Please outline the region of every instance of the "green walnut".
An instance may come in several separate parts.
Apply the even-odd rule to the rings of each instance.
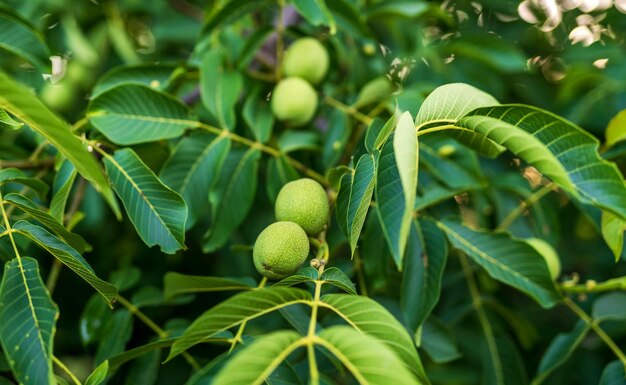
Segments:
[[[325,47],[316,39],[307,37],[296,40],[287,50],[283,64],[283,69],[286,76],[295,76],[303,78],[312,84],[318,84],[325,76],[328,70],[329,64],[329,56]]]
[[[260,233],[255,243],[253,250],[253,258],[255,266],[262,275],[273,280],[278,280],[290,275],[297,271],[307,258],[309,251],[309,240],[307,235],[303,229],[296,223],[285,221],[280,221],[270,225]]]
[[[307,234],[314,236],[320,233],[323,229],[329,218],[329,205],[326,193],[323,187],[317,181],[307,178],[303,178],[298,180],[287,183],[280,190],[275,203],[275,212],[277,220],[294,222],[301,226]]]
[[[558,278],[561,272],[561,265],[560,260],[557,253],[552,246],[545,241],[541,239],[537,238],[529,238],[531,239],[526,239],[526,243],[532,246],[538,253],[542,255],[545,260],[549,270],[552,279],[555,280]]]
[[[318,100],[316,92],[310,84],[301,78],[295,77],[289,77],[280,81],[275,87],[272,93],[271,100],[271,108],[274,115],[277,119],[286,123],[292,126],[302,126],[309,122],[313,117],[317,108]]]

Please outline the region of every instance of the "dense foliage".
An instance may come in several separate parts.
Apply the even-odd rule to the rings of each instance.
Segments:
[[[0,283],[0,384],[345,384],[626,384],[626,267],[623,244],[626,221],[626,190],[623,173],[626,162],[626,6],[623,1],[481,0],[477,1],[259,0],[186,1],[106,0],[99,2],[59,0],[4,0],[0,5],[0,255],[4,267]]]

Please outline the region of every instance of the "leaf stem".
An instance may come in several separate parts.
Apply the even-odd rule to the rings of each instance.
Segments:
[[[73,382],[77,385],[82,385],[80,381],[78,379],[64,363],[59,359],[55,356],[53,354],[52,358],[54,363],[70,377]]]
[[[156,333],[159,338],[162,339],[169,337],[169,333],[164,330],[160,327],[151,319],[144,313],[132,303],[120,294],[118,293],[116,300],[123,306],[132,314],[140,320],[147,326]],[[188,352],[183,352],[182,354],[185,359],[192,367],[196,371],[201,369],[200,365],[197,362]]]
[[[606,281],[601,282],[597,282],[593,280],[588,280],[583,284],[578,284],[578,285],[566,282],[562,283],[560,286],[561,289],[566,292],[582,294],[582,293],[586,293],[603,292],[617,290],[626,290],[626,276],[610,279]]]
[[[233,338],[228,341],[232,342],[228,352],[229,356],[230,354],[238,343],[242,343],[243,345],[243,341],[242,338],[243,332],[247,324],[247,320],[244,320],[240,325],[236,334]],[[264,287],[267,281],[267,277],[263,277],[258,286],[253,290],[257,290],[260,289]]]
[[[496,342],[494,333],[484,308],[483,303],[474,275],[468,259],[466,255],[462,253],[459,253],[459,257],[472,299],[472,305],[477,313],[478,319],[486,339],[487,345],[492,357],[496,379],[496,383],[504,383],[502,363],[499,358],[498,347]]]
[[[54,165],[54,158],[52,157],[41,159],[42,160],[36,159],[10,160],[0,160],[0,169],[5,168],[11,168],[26,169],[43,167],[48,168]]]
[[[622,363],[626,371],[626,356],[624,353],[604,330],[600,326],[597,320],[595,320],[582,309],[573,301],[568,297],[563,297],[563,303],[571,310],[581,319],[591,327],[594,331],[612,351],[615,355]]]
[[[307,346],[310,376],[310,385],[319,385],[319,372],[316,361],[315,352],[315,335],[317,323],[317,316],[321,292],[323,281],[316,280],[315,283],[315,291],[312,306],[311,316],[307,336]],[[324,268],[324,263],[320,267],[320,274]]]
[[[354,268],[357,275],[357,279],[359,284],[359,288],[362,296],[368,296],[367,287],[363,270],[363,263],[359,253],[358,249],[354,252],[353,264]]]
[[[497,226],[496,231],[500,231],[505,230],[528,208],[535,204],[543,197],[556,188],[556,185],[551,182],[542,187],[531,194],[525,199],[513,210],[503,219],[501,223]]]
[[[16,258],[21,262],[19,264],[22,271],[21,259],[17,245],[14,239],[12,229],[9,220],[8,215],[4,207],[4,203],[3,197],[0,191],[0,207],[5,225],[6,230],[8,233]]]

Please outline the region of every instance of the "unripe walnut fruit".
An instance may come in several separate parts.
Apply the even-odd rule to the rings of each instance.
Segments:
[[[286,277],[297,271],[307,258],[309,251],[309,240],[307,235],[301,227],[293,222],[282,221],[271,224],[260,233],[255,243],[253,250],[253,258],[255,266],[262,275],[273,280],[278,280]]]
[[[296,40],[287,50],[283,64],[283,69],[286,76],[296,76],[304,79],[308,81],[312,84],[318,84],[326,75],[329,65],[329,57],[326,48],[316,39],[307,37]]]
[[[285,122],[292,126],[302,126],[309,122],[313,117],[317,108],[318,100],[316,92],[310,84],[301,78],[295,77],[289,77],[280,81],[275,87],[271,96],[271,108],[274,115],[278,120]]]
[[[530,238],[525,240],[529,244],[540,254],[544,257],[550,273],[552,280],[556,280],[559,276],[561,272],[561,265],[560,260],[557,253],[551,245],[545,241],[541,239],[537,238]]]
[[[277,197],[275,207],[275,212],[277,220],[282,221],[291,221],[296,223],[302,227],[307,234],[315,236],[322,231],[329,218],[329,205],[326,193],[323,187],[317,181],[307,178],[303,178],[298,180],[287,183],[281,189]]]

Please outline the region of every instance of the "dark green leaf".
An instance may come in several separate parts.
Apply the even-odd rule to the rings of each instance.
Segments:
[[[341,270],[335,267],[331,267],[323,271],[321,278],[320,278],[324,283],[328,283],[350,294],[356,295],[357,294],[354,283],[350,280],[348,276]]]
[[[536,376],[533,382],[538,384],[542,382],[555,370],[564,364],[570,358],[573,353],[581,344],[590,329],[589,325],[581,320],[576,325],[573,331],[566,333],[559,333],[551,342],[542,357],[538,367]]]
[[[326,5],[325,0],[291,0],[297,11],[301,15],[310,23],[315,26],[321,26],[321,25],[329,27],[331,36],[336,33],[336,24],[332,14]]]
[[[50,215],[56,219],[59,223],[63,223],[64,215],[67,201],[77,174],[77,171],[70,161],[64,160],[55,176],[53,184],[53,192],[50,204]]]
[[[40,180],[35,178],[29,177],[20,170],[15,168],[5,168],[0,170],[0,186],[9,183],[18,183],[29,187],[35,191],[42,200],[45,200],[48,192],[49,188],[47,184]]]
[[[95,355],[95,361],[98,365],[115,355],[123,351],[127,343],[130,339],[132,335],[133,325],[133,317],[131,313],[125,309],[120,309],[115,312],[112,317],[108,319],[107,323],[104,327],[101,340]]]
[[[421,346],[434,362],[439,364],[449,362],[457,359],[462,356],[461,352],[459,351],[451,329],[447,327],[443,321],[433,317],[429,317],[423,324],[421,331]]]
[[[611,292],[603,295],[594,301],[592,312],[593,318],[600,322],[609,320],[616,321],[621,321],[626,320],[626,293],[620,292]]]
[[[167,272],[164,277],[164,295],[167,300],[177,295],[204,292],[240,290],[250,290],[256,286],[255,282],[251,279],[241,278],[231,278],[215,277],[188,275],[173,272]]]
[[[26,20],[14,13],[2,8],[0,11],[0,48],[19,56],[33,64],[41,68],[47,64],[46,61],[50,55],[49,49],[42,35]]]
[[[221,53],[217,50],[210,50],[203,56],[200,72],[201,96],[204,105],[217,120],[218,124],[223,128],[231,130],[235,129],[236,117],[234,107],[238,99],[243,83],[242,76],[237,72],[228,71],[222,66],[221,59]]]
[[[318,273],[317,269],[309,266],[301,269],[292,275],[285,278],[275,283],[273,286],[292,286],[306,282],[313,282],[318,279]]]
[[[374,157],[369,154],[364,154],[358,161],[352,177],[352,181],[347,212],[347,224],[348,238],[352,255],[354,255],[361,232],[371,201],[374,188],[375,176],[375,164]]]
[[[605,368],[599,381],[599,385],[626,385],[626,369],[622,361],[617,360],[608,364]]]
[[[245,101],[242,112],[243,118],[257,140],[262,143],[266,143],[270,139],[274,122],[274,117],[271,111],[268,101],[264,98],[263,99],[258,91],[250,94]]]

